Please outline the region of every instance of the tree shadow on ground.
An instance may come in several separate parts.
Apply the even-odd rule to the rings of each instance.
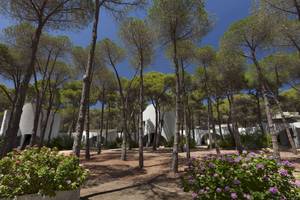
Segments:
[[[101,195],[105,195],[109,194],[112,195],[117,192],[125,195],[129,193],[133,190],[139,194],[137,195],[141,195],[146,199],[156,200],[173,199],[178,199],[179,195],[181,200],[190,199],[192,198],[188,195],[187,195],[181,191],[180,180],[177,178],[171,178],[169,177],[165,174],[162,175],[158,175],[143,183],[137,183],[130,186],[120,188],[101,192],[91,194],[81,197],[81,200],[89,200],[89,199],[97,196],[100,200],[101,199]],[[181,194],[178,193],[180,192]]]
[[[89,187],[94,186],[108,182],[120,179],[129,176],[134,176],[146,174],[146,171],[137,167],[133,168],[128,165],[115,165],[111,166],[95,165],[85,165],[85,168],[90,170],[90,175],[88,180],[85,184],[84,187]]]

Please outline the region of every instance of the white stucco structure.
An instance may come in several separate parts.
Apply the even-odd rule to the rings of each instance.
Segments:
[[[32,133],[33,126],[34,120],[34,114],[35,108],[34,104],[29,103],[25,103],[23,107],[23,110],[20,121],[19,128],[18,136],[21,136],[21,144],[24,139],[26,135],[31,135]],[[52,128],[51,139],[57,137],[59,133],[60,123],[60,119],[61,121],[60,115],[58,114],[51,113],[49,118],[48,121],[45,135],[44,139],[48,141],[48,138],[51,126],[52,126]],[[10,111],[5,111],[2,123],[1,122],[0,136],[2,136],[5,134],[8,124],[10,115]],[[37,136],[40,137],[41,133],[41,125],[43,120],[45,120],[46,116],[46,111],[42,111],[41,116],[40,114],[40,119],[37,132]],[[53,124],[52,123],[52,119],[53,121],[54,119]]]
[[[175,112],[170,111],[162,113],[163,119],[163,123],[162,132],[161,134],[167,141],[171,139],[171,138],[174,134],[175,130]],[[147,106],[147,107],[143,113],[143,119],[145,123],[145,126],[144,135],[147,135],[155,132],[156,121],[155,118],[155,109],[153,105],[151,104]]]

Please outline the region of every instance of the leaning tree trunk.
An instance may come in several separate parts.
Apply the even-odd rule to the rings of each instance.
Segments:
[[[25,70],[24,77],[20,85],[20,86],[16,100],[14,108],[11,113],[11,120],[6,131],[3,144],[1,151],[1,157],[5,156],[8,152],[12,150],[16,144],[16,139],[19,129],[19,125],[23,107],[26,97],[29,83],[31,79],[34,69],[36,59],[36,55],[40,39],[41,33],[42,35],[43,24],[38,24],[38,26],[35,32],[32,40],[31,53],[29,64],[27,66]]]
[[[53,117],[52,117],[50,126],[49,131],[47,143],[48,147],[49,146],[51,139],[53,127],[54,125],[55,117],[57,113],[59,108],[57,107],[53,113]]]
[[[181,96],[180,92],[181,90],[180,88],[181,86],[179,70],[179,65],[177,55],[177,43],[175,38],[173,38],[173,48],[174,53],[173,60],[175,66],[176,86],[176,103],[175,107],[176,111],[175,116],[175,129],[174,140],[172,158],[172,163],[171,168],[172,172],[177,173],[178,171],[178,144],[180,132],[180,123],[181,103]]]
[[[272,139],[273,153],[273,157],[274,155],[275,159],[279,160],[280,158],[279,148],[278,143],[277,136],[274,125],[271,112],[270,105],[267,95],[267,93],[264,86],[262,86],[262,93],[265,107],[266,117],[267,115],[268,128],[270,132]]]
[[[54,93],[53,95],[53,90],[49,88],[49,99],[48,104],[49,104],[46,111],[46,119],[45,119],[43,124],[42,127],[42,131],[40,140],[39,147],[42,147],[44,143],[45,132],[46,132],[47,127],[49,119],[53,105],[54,97],[53,98]]]
[[[292,149],[292,152],[297,155],[297,149],[291,133],[289,127],[289,126],[284,115],[281,105],[278,99],[274,96],[274,99],[276,103],[280,113],[282,117],[282,121],[288,138],[290,144]]]
[[[272,139],[273,153],[273,157],[274,155],[275,159],[280,160],[279,146],[278,145],[277,134],[275,130],[275,128],[272,117],[270,104],[269,101],[267,94],[267,88],[265,84],[266,84],[264,80],[263,73],[262,73],[260,65],[256,58],[256,52],[254,51],[251,52],[252,56],[254,65],[255,65],[259,81],[259,83],[261,90],[264,102],[265,110],[267,118],[268,126]]]
[[[100,6],[100,0],[95,0],[95,12],[93,25],[91,46],[88,58],[87,69],[86,67],[86,72],[83,78],[83,86],[82,90],[80,106],[78,118],[77,122],[76,133],[74,139],[73,148],[73,152],[78,158],[80,155],[80,148],[82,136],[84,128],[84,123],[86,115],[87,107],[89,103],[88,98],[90,94],[90,90],[92,71],[93,71],[94,59],[96,45],[97,37],[97,31],[99,18]]]

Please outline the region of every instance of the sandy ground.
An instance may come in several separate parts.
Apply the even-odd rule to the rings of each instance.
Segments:
[[[186,164],[185,153],[179,153],[180,171],[179,175],[176,175],[169,173],[171,158],[171,149],[162,149],[156,152],[154,152],[149,149],[145,149],[144,158],[144,169],[142,170],[138,168],[138,154],[137,150],[130,150],[128,153],[128,157],[127,161],[120,161],[120,155],[121,153],[119,149],[114,150],[104,150],[101,155],[98,155],[94,152],[91,153],[91,160],[87,161],[83,159],[83,151],[81,162],[84,167],[90,170],[90,176],[88,180],[81,190],[81,199],[86,200],[152,200],[162,200],[166,199],[179,200],[184,200],[191,199],[191,195],[183,192],[180,186],[180,181],[179,177],[182,173]],[[282,159],[290,160],[294,162],[296,167],[296,175],[300,180],[300,155],[296,156],[288,152],[282,152],[281,155]],[[215,153],[214,150],[199,149],[191,153],[192,156],[200,158],[206,155]],[[233,153],[234,151],[225,150],[221,153]]]

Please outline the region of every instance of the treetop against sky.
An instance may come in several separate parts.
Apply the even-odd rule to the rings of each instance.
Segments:
[[[251,0],[207,0],[206,4],[206,8],[214,20],[214,26],[212,30],[207,35],[202,42],[203,45],[211,45],[217,48],[219,45],[219,41],[224,33],[232,23],[241,19],[247,16],[251,8]],[[103,38],[109,38],[114,41],[121,44],[121,40],[119,36],[119,25],[111,14],[104,10],[100,11],[100,24],[98,32],[99,40]],[[91,25],[81,30],[69,31],[63,31],[51,32],[51,34],[66,35],[70,38],[74,45],[84,46],[84,47],[88,45],[90,41]],[[166,57],[162,47],[157,46],[158,50],[156,54],[150,68],[146,69],[146,71],[159,71],[168,73],[173,72],[172,64],[170,62]],[[120,67],[120,74],[123,76],[130,77],[135,71],[130,67],[128,67],[130,64],[128,60],[124,61],[122,69]],[[7,27],[16,23],[10,20],[3,16],[0,16],[0,30],[1,34],[0,37],[2,37],[2,30]],[[140,10],[132,14],[132,15],[139,18],[144,18],[147,14],[147,10],[140,11]],[[194,70],[191,66],[189,71],[193,72]]]

